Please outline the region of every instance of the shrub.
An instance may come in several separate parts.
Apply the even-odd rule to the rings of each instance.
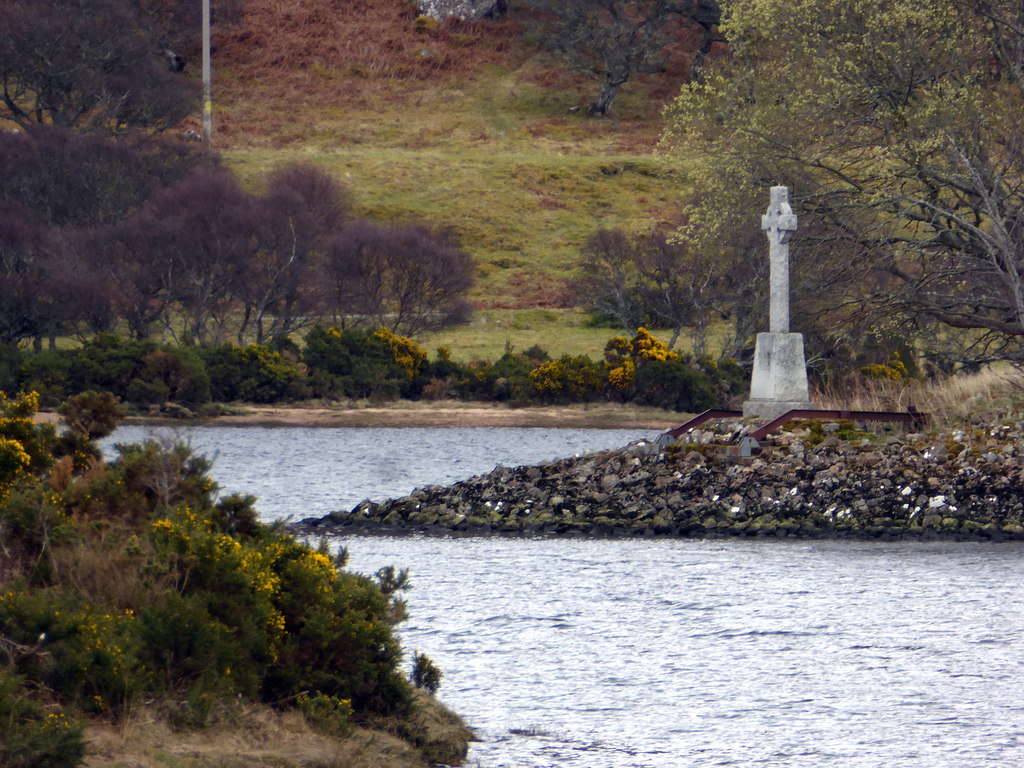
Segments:
[[[253,344],[243,347],[227,344],[220,346],[200,349],[198,354],[205,363],[213,399],[220,402],[241,401],[260,403],[272,403],[305,395],[302,372],[295,364],[285,360],[281,353],[262,345]]]
[[[630,342],[631,353],[634,359],[644,361],[680,361],[680,356],[669,349],[668,345],[654,337],[646,328],[640,327]]]
[[[195,348],[184,346],[174,348],[162,347],[151,351],[142,358],[142,367],[139,380],[149,385],[149,396],[166,391],[166,399],[187,404],[200,404],[210,400],[210,379],[202,358]],[[130,401],[137,402],[130,396],[130,392],[126,392]]]
[[[126,399],[133,404],[142,406],[163,404],[170,399],[170,389],[163,381],[148,382],[135,377],[129,384],[126,391]]]
[[[606,381],[606,375],[603,367],[595,363],[587,356],[576,356],[564,355],[557,360],[542,363],[529,374],[540,395],[545,399],[560,402],[580,402],[594,399],[602,389]]]
[[[389,349],[396,364],[405,371],[411,381],[421,374],[427,363],[428,355],[420,346],[407,337],[398,336],[387,328],[380,328],[372,337],[381,340]]]
[[[52,426],[35,424],[32,419],[39,406],[40,398],[36,392],[24,392],[10,399],[0,391],[0,438],[17,443],[20,447],[16,450],[29,460],[24,466],[26,472],[39,473],[49,467],[53,460],[51,450],[56,436]],[[24,463],[24,458],[17,458],[18,463]],[[9,448],[15,447],[8,442]]]
[[[638,403],[666,408],[684,412],[698,412],[714,406],[716,402],[715,389],[709,377],[704,373],[683,362],[670,360],[660,361],[654,360],[637,367],[635,378],[636,395],[635,399]]]
[[[96,392],[90,390],[70,398],[57,409],[68,428],[92,440],[104,437],[114,430],[122,414],[117,398],[109,392]]]
[[[50,482],[31,483],[32,473],[2,508],[6,589],[0,596],[0,635],[24,646],[45,638],[45,656],[20,655],[12,669],[84,711],[118,714],[136,695],[168,695],[180,703],[177,719],[181,725],[201,725],[212,711],[239,697],[292,707],[302,693],[313,717],[340,729],[352,718],[406,713],[411,703],[411,687],[400,670],[401,650],[392,628],[402,615],[396,593],[407,583],[404,572],[381,571],[380,582],[342,571],[325,550],[314,550],[256,519],[252,497],[232,496],[214,504],[214,485],[205,474],[209,464],[180,445],[165,448],[149,443],[120,447],[120,458],[109,466],[95,465],[83,476],[69,480],[70,464],[60,469],[59,493]]]
[[[609,384],[615,389],[621,392],[632,390],[635,381],[636,367],[635,363],[630,359],[625,359],[618,366],[610,368],[608,375]]]
[[[143,364],[143,358],[156,347],[153,343],[122,340],[112,334],[102,333],[92,339],[73,355],[74,363],[71,374],[72,395],[89,390],[108,391],[123,399],[127,396],[127,388],[132,379],[140,376]]]
[[[440,686],[441,679],[443,675],[441,671],[427,655],[418,653],[414,653],[414,664],[412,672],[412,680],[414,685],[418,688],[423,688],[432,694],[436,693]]]
[[[73,527],[69,517],[60,506],[60,498],[50,490],[36,486],[29,486],[12,492],[8,491],[0,511],[0,530],[3,534],[5,567],[8,577],[16,575],[26,578],[32,583],[45,583],[53,572],[54,548],[73,537]]]
[[[24,677],[12,674],[0,667],[0,764],[8,768],[68,768],[79,764],[84,757],[86,747],[81,724],[71,719],[59,708],[50,703],[45,706],[37,700]]]
[[[514,353],[511,348],[507,348],[504,354],[492,364],[481,363],[467,368],[459,382],[457,388],[462,397],[469,399],[522,402],[527,402],[536,398],[537,392],[536,386],[530,375],[536,366],[535,362],[522,353]]]
[[[369,398],[379,400],[395,399],[410,382],[409,372],[398,363],[390,346],[382,337],[365,331],[328,329],[316,326],[306,335],[303,360],[309,368],[310,382],[314,394],[323,397]]]
[[[21,368],[24,362],[24,354],[17,346],[7,345],[0,345],[0,391],[13,393],[18,390]]]
[[[726,358],[716,361],[708,357],[699,357],[696,361],[704,373],[708,376],[716,390],[716,405],[721,406],[727,405],[729,401],[746,394],[749,390],[750,378],[749,371],[732,358]]]
[[[429,16],[421,15],[415,19],[414,28],[417,33],[424,34],[430,34],[436,32],[438,28],[437,20]]]
[[[23,666],[36,671],[35,678],[83,710],[90,712],[119,711],[145,684],[145,670],[138,662],[134,613],[86,604],[77,594],[54,587],[33,590],[15,590],[0,596],[0,633],[10,640],[26,646],[42,641],[45,645],[48,662],[43,664],[26,661]]]
[[[310,696],[304,692],[299,694],[296,700],[298,707],[315,729],[327,735],[342,737],[350,735],[352,731],[351,719],[353,710],[349,700],[323,694],[316,694]]]
[[[39,393],[41,406],[55,407],[72,395],[78,392],[72,380],[72,372],[76,364],[76,352],[68,350],[45,350],[40,352],[25,355],[18,376],[18,385],[24,391],[33,391]]]

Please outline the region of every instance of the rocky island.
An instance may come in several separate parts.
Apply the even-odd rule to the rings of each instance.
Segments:
[[[850,422],[796,422],[764,443],[760,454],[746,458],[723,454],[722,442],[743,429],[743,423],[719,424],[717,430],[694,430],[662,452],[647,443],[530,466],[497,468],[488,474],[443,487],[420,488],[408,496],[379,503],[366,500],[350,511],[302,521],[298,527],[306,533],[340,535],[365,534],[641,536],[686,537],[765,536],[780,537],[979,540],[988,541],[1024,540],[1024,421],[989,427],[966,427],[941,433],[884,434],[859,431]]]

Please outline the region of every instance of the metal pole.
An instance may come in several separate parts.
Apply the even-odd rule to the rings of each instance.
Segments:
[[[210,150],[212,141],[212,102],[211,69],[210,15],[210,0],[202,0],[202,66],[203,88],[203,110],[202,125],[204,146]]]

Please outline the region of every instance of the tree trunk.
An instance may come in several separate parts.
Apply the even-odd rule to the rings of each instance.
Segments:
[[[589,114],[596,116],[606,116],[610,110],[613,101],[624,80],[612,80],[608,79],[603,83],[599,97],[589,108]]]
[[[707,336],[707,323],[706,319],[698,318],[691,330],[691,342],[693,354],[695,358],[701,358],[706,354]]]
[[[711,28],[704,28],[704,32],[702,42],[700,47],[696,53],[689,74],[689,82],[699,84],[703,82],[703,73],[702,68],[705,61],[711,50],[716,38]]]

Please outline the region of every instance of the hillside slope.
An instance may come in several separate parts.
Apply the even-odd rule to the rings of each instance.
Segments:
[[[302,160],[324,165],[355,192],[358,214],[385,220],[423,220],[452,227],[479,263],[478,283],[473,296],[477,308],[563,307],[571,303],[570,279],[579,244],[598,227],[620,227],[634,232],[677,223],[682,184],[678,171],[655,157],[661,107],[684,81],[693,49],[688,31],[682,28],[665,72],[626,85],[609,120],[585,117],[585,107],[597,91],[595,82],[571,73],[525,40],[520,19],[513,17],[500,22],[453,22],[419,32],[414,7],[408,0],[251,0],[244,24],[218,34],[215,53],[215,144],[246,179],[286,161]]]

